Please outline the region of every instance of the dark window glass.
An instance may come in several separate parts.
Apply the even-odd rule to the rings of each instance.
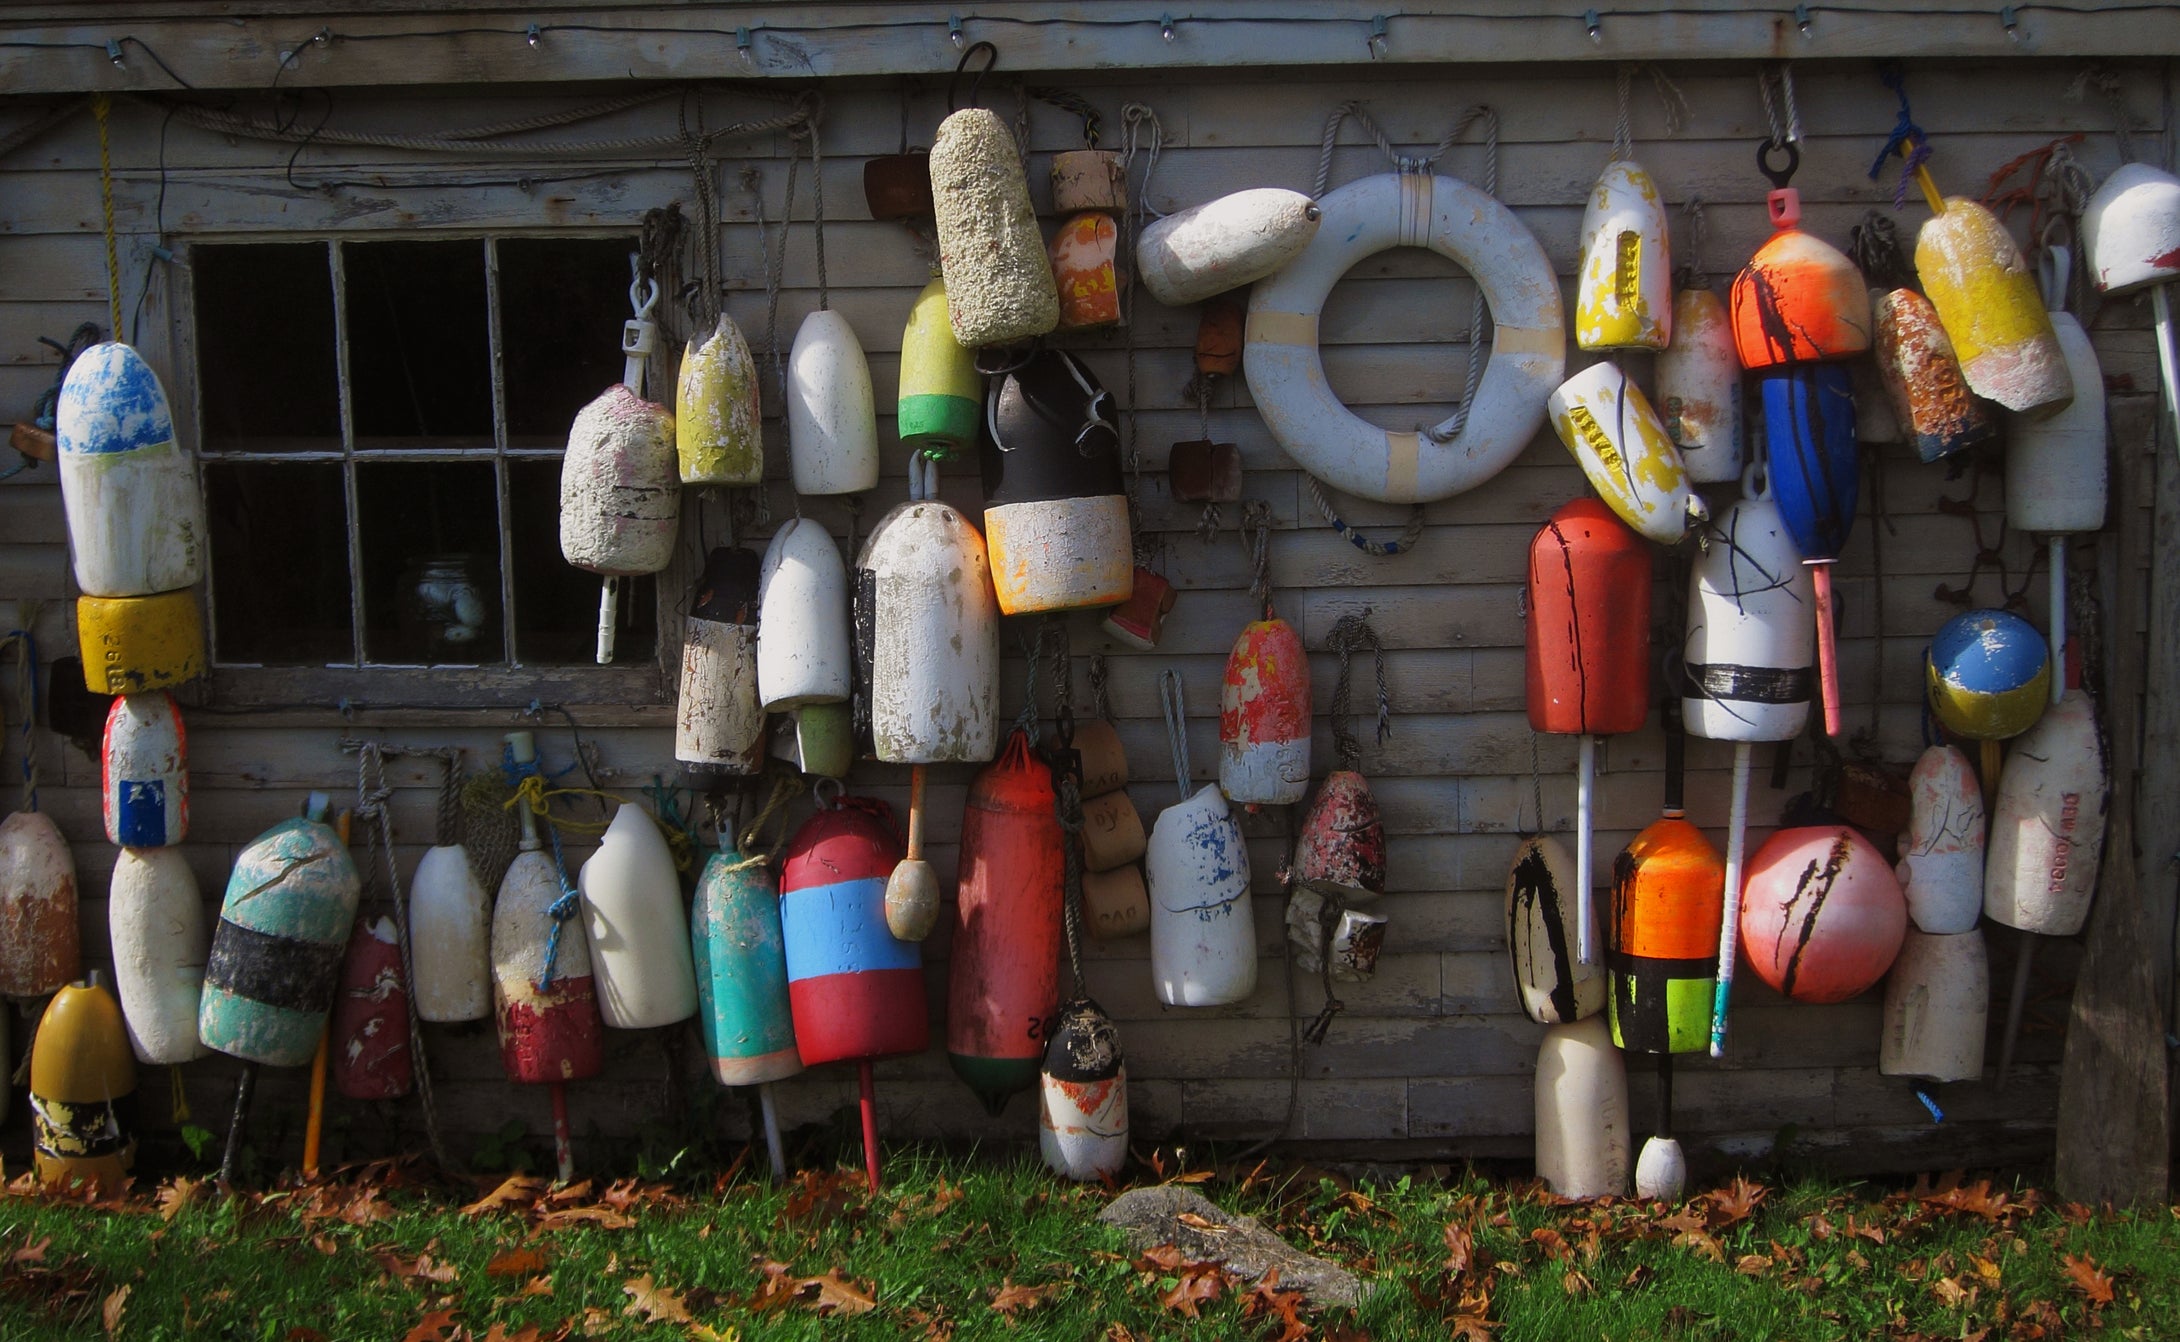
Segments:
[[[634,238],[576,239],[507,238],[498,243],[499,283],[508,436],[511,446],[563,446],[574,415],[586,404],[621,379],[625,364],[620,350],[621,326],[630,316],[628,258],[637,245]],[[666,389],[648,388],[655,400]]]
[[[358,449],[430,440],[465,439],[481,447],[492,442],[491,373],[483,242],[473,239],[444,242],[343,243],[349,370]]]
[[[503,663],[497,505],[493,464],[482,461],[437,463],[359,463],[357,477],[367,660],[376,663],[425,664]]]
[[[227,663],[324,665],[354,663],[342,469],[338,463],[210,462],[205,465],[212,544],[216,658]]]
[[[602,578],[568,564],[559,550],[559,462],[555,460],[518,460],[510,463],[515,608],[521,613],[517,634],[517,658],[530,665],[593,663]],[[616,663],[642,662],[651,658],[657,640],[654,577],[621,579]]]
[[[207,447],[216,450],[338,450],[340,431],[334,309],[327,248],[324,243],[199,245],[189,249],[195,303],[199,396]]]

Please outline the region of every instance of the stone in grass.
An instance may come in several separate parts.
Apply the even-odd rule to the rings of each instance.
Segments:
[[[1280,1288],[1302,1290],[1316,1307],[1359,1305],[1365,1288],[1356,1275],[1333,1262],[1300,1252],[1250,1218],[1231,1216],[1193,1189],[1171,1185],[1134,1189],[1117,1197],[1099,1215],[1098,1220],[1124,1229],[1131,1253],[1171,1243],[1190,1259],[1221,1262],[1238,1277],[1254,1281],[1276,1268]]]

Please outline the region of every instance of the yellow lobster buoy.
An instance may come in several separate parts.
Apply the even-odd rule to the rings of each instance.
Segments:
[[[1556,432],[1605,502],[1631,527],[1652,541],[1668,545],[1679,542],[1690,523],[1708,517],[1702,498],[1690,490],[1682,457],[1646,396],[1614,363],[1600,362],[1566,380],[1549,396],[1548,411]]]
[[[2056,413],[2071,401],[2075,392],[2067,364],[2032,271],[2009,232],[1989,209],[1957,195],[1943,200],[1943,210],[1921,227],[1915,249],[1915,267],[1923,288],[1957,354],[1968,389],[2018,414]]]
[[[690,340],[684,351],[677,384],[675,426],[680,479],[684,485],[754,486],[762,481],[764,469],[758,371],[745,336],[723,311],[713,332],[701,340]]]
[[[109,1194],[119,1192],[131,1169],[136,1148],[133,1126],[135,1065],[120,1006],[95,976],[60,990],[46,1007],[33,1047],[29,1090],[33,1115],[35,1168],[40,1182],[47,1185],[96,1184]]]
[[[86,684],[93,693],[117,695],[177,687],[203,675],[207,661],[201,615],[194,589],[180,589],[147,596],[77,598],[77,621],[80,653]]]
[[[950,323],[947,292],[943,278],[934,278],[917,296],[902,338],[897,409],[897,434],[903,447],[940,460],[976,444],[984,393],[983,378],[976,366],[974,352],[956,339]]]
[[[1577,273],[1574,330],[1577,347],[1588,351],[1626,349],[1664,350],[1672,341],[1674,316],[1667,226],[1658,188],[1647,172],[1633,159],[1610,161],[1592,189],[1582,223],[1582,253]]]

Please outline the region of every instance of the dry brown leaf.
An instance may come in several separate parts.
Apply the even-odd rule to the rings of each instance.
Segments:
[[[1180,1212],[1175,1215],[1176,1222],[1204,1232],[1214,1233],[1225,1229],[1222,1225],[1198,1214],[1190,1212]]]
[[[547,1265],[547,1259],[543,1253],[532,1247],[518,1247],[498,1252],[488,1262],[485,1269],[487,1275],[493,1277],[529,1277],[543,1272]]]
[[[554,1290],[550,1276],[540,1275],[527,1280],[517,1294],[521,1297],[550,1297],[554,1295]]]
[[[1724,1251],[1716,1239],[1704,1231],[1686,1231],[1674,1237],[1672,1242],[1674,1246],[1688,1248],[1722,1264],[1726,1261]]]
[[[2062,1260],[2065,1273],[2071,1282],[2089,1301],[2093,1310],[2112,1303],[2115,1298],[2113,1280],[2110,1275],[2101,1270],[2090,1255],[2085,1254],[2078,1257],[2063,1254]]]
[[[428,1252],[420,1253],[414,1260],[406,1260],[390,1249],[374,1250],[372,1256],[389,1275],[397,1279],[408,1279],[443,1284],[455,1282],[459,1270],[451,1263],[435,1262]]]
[[[1139,1270],[1154,1274],[1175,1274],[1179,1272],[1185,1259],[1177,1246],[1169,1243],[1148,1248],[1133,1263]]]
[[[1563,1290],[1568,1296],[1575,1297],[1591,1294],[1594,1290],[1594,1285],[1590,1278],[1576,1270],[1569,1268],[1563,1275],[1562,1282]]]
[[[624,1281],[623,1291],[632,1302],[623,1308],[622,1314],[632,1316],[640,1315],[648,1322],[690,1324],[695,1322],[679,1294],[656,1284],[652,1275],[647,1274]]]
[[[552,1210],[539,1217],[536,1224],[540,1229],[551,1230],[562,1229],[577,1225],[591,1225],[602,1230],[631,1229],[637,1224],[632,1217],[602,1206],[571,1206]]]
[[[803,1303],[820,1315],[859,1315],[876,1309],[878,1304],[872,1289],[854,1279],[841,1276],[835,1268],[822,1274],[802,1279],[799,1285],[805,1289],[815,1287],[816,1297]]]
[[[155,1195],[155,1199],[162,1221],[170,1221],[184,1209],[200,1199],[205,1181],[179,1176],[170,1182],[160,1186]]]
[[[124,1313],[132,1287],[124,1284],[106,1296],[101,1304],[101,1318],[104,1332],[109,1337],[115,1336],[120,1329]]]
[[[1996,1261],[1972,1254],[1969,1259],[1977,1275],[1983,1282],[1995,1288],[2002,1284],[2002,1269]]]
[[[450,1342],[451,1336],[458,1328],[452,1309],[428,1312],[403,1338],[401,1342]]]
[[[544,1177],[515,1175],[504,1180],[494,1189],[483,1197],[462,1207],[459,1212],[464,1215],[474,1215],[516,1207],[528,1206],[546,1191],[550,1184]]]
[[[1451,1324],[1450,1342],[1493,1342],[1492,1331],[1501,1325],[1481,1316],[1470,1314],[1458,1314]],[[1329,1332],[1325,1342],[1336,1342]]]
[[[1549,1227],[1541,1227],[1531,1231],[1529,1238],[1549,1257],[1556,1261],[1566,1261],[1572,1256],[1562,1233]]]
[[[1136,1336],[1123,1324],[1117,1321],[1113,1321],[1108,1324],[1104,1337],[1104,1342],[1138,1342]]]
[[[1442,1266],[1448,1274],[1458,1277],[1466,1273],[1473,1259],[1474,1238],[1472,1230],[1466,1224],[1450,1223],[1444,1227],[1444,1241],[1449,1253]]]
[[[15,1251],[10,1256],[10,1263],[16,1265],[38,1264],[45,1262],[47,1250],[51,1242],[52,1236],[48,1235]]]
[[[515,1332],[507,1332],[503,1324],[495,1322],[488,1330],[482,1342],[541,1342],[539,1331],[535,1325],[526,1326]]]
[[[1003,1286],[989,1290],[991,1310],[1011,1318],[1022,1313],[1032,1312],[1052,1302],[1053,1298],[1065,1288],[1065,1282],[1055,1282],[1037,1286],[1013,1284],[1010,1277],[1003,1277]]]
[[[1160,1299],[1162,1308],[1180,1313],[1190,1318],[1200,1317],[1199,1306],[1217,1300],[1232,1279],[1223,1265],[1211,1262],[1189,1262],[1181,1267],[1177,1284]]]
[[[1658,1228],[1676,1234],[1704,1231],[1709,1223],[1701,1214],[1691,1209],[1681,1211],[1669,1216],[1659,1218],[1654,1222]]]
[[[1960,1308],[1974,1297],[1975,1291],[1962,1285],[1958,1280],[1949,1276],[1938,1276],[1929,1282],[1929,1289],[1944,1307],[1951,1309]]]
[[[1728,1227],[1746,1219],[1769,1193],[1766,1188],[1737,1175],[1731,1187],[1706,1192],[1700,1197],[1711,1207],[1710,1218],[1714,1229]]]
[[[1760,1276],[1769,1271],[1774,1265],[1774,1259],[1768,1256],[1750,1253],[1742,1255],[1735,1263],[1734,1270],[1738,1275],[1751,1276]]]

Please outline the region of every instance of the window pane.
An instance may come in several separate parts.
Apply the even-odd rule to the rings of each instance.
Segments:
[[[232,664],[332,664],[354,662],[342,470],[338,463],[210,463],[205,465],[212,546],[216,661]]]
[[[635,237],[575,239],[508,238],[498,243],[501,326],[508,434],[511,445],[564,447],[570,424],[581,407],[621,379],[625,365],[619,345],[623,323],[630,318],[628,256],[636,249]],[[664,388],[649,388],[655,400]]]
[[[431,439],[466,439],[480,447],[492,442],[491,381],[483,241],[471,239],[441,242],[343,243],[349,364],[354,426],[359,450]]]
[[[379,664],[503,663],[497,505],[493,467],[489,462],[358,464],[357,479],[363,569],[366,659]]]
[[[594,662],[601,577],[568,564],[559,550],[559,461],[516,460],[510,462],[517,657],[527,664],[584,664]],[[623,581],[615,662],[640,663],[652,659],[657,639],[655,579],[648,576]]]
[[[218,450],[338,449],[340,430],[332,287],[325,243],[197,245],[189,249],[195,305],[200,402],[207,448]]]

